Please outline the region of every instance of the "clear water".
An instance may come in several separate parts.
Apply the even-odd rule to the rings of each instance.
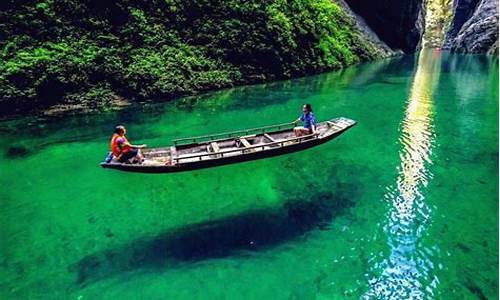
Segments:
[[[168,103],[137,106],[118,112],[83,116],[42,119],[29,118],[0,122],[0,299],[448,299],[498,299],[498,59],[484,56],[465,56],[429,51],[416,55],[359,65],[337,72],[283,82],[226,90]],[[332,142],[309,150],[275,158],[191,172],[165,175],[143,175],[101,169],[98,165],[106,153],[111,130],[118,122],[127,125],[130,141],[156,146],[166,145],[174,138],[287,122],[297,117],[304,102],[311,103],[319,120],[342,116],[358,120],[358,125]]]

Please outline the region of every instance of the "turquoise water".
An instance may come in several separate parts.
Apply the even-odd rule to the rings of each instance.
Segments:
[[[0,299],[483,299],[498,299],[498,59],[485,56],[464,56],[428,51],[415,55],[359,65],[341,71],[289,81],[231,89],[167,103],[141,105],[114,112],[91,115],[17,119],[0,123]],[[106,153],[112,129],[118,123],[126,124],[130,141],[157,146],[167,145],[171,139],[286,122],[296,119],[304,102],[311,103],[319,120],[342,116],[358,120],[358,125],[330,143],[309,150],[275,158],[191,172],[163,175],[142,175],[101,169],[98,165]]]

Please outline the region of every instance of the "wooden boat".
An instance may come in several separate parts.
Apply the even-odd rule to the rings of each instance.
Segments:
[[[166,173],[193,170],[265,158],[302,150],[322,144],[338,136],[356,124],[353,120],[341,117],[319,123],[315,134],[296,137],[293,130],[294,123],[288,123],[225,133],[178,139],[173,141],[173,146],[157,148],[143,149],[144,160],[141,164],[121,163],[115,160],[100,163],[102,167],[132,172],[153,173]]]

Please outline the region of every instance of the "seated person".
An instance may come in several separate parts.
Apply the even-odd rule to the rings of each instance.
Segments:
[[[113,154],[118,161],[122,163],[129,161],[129,159],[133,158],[135,163],[143,161],[143,157],[139,149],[145,148],[147,145],[134,145],[130,144],[125,136],[126,130],[124,126],[119,125],[115,127],[115,130],[110,143],[111,150]]]
[[[297,137],[305,135],[307,135],[315,133],[317,124],[310,104],[304,104],[303,109],[303,114],[294,123],[303,122],[303,126],[299,126],[294,128],[294,132]]]

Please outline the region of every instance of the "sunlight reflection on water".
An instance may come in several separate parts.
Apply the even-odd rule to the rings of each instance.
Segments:
[[[401,145],[399,173],[395,187],[391,185],[387,188],[388,192],[384,197],[390,208],[383,229],[388,239],[389,255],[370,267],[383,270],[378,278],[369,278],[370,289],[363,298],[404,299],[421,299],[434,296],[433,291],[439,282],[437,278],[432,273],[433,265],[431,258],[437,249],[425,249],[419,243],[431,221],[431,209],[425,202],[425,188],[432,177],[429,167],[432,163],[431,157],[434,138],[433,119],[433,107],[432,96],[439,79],[441,64],[441,57],[439,52],[429,51],[422,51],[419,56],[417,70],[415,74],[404,118],[401,124],[401,134],[399,141]]]

